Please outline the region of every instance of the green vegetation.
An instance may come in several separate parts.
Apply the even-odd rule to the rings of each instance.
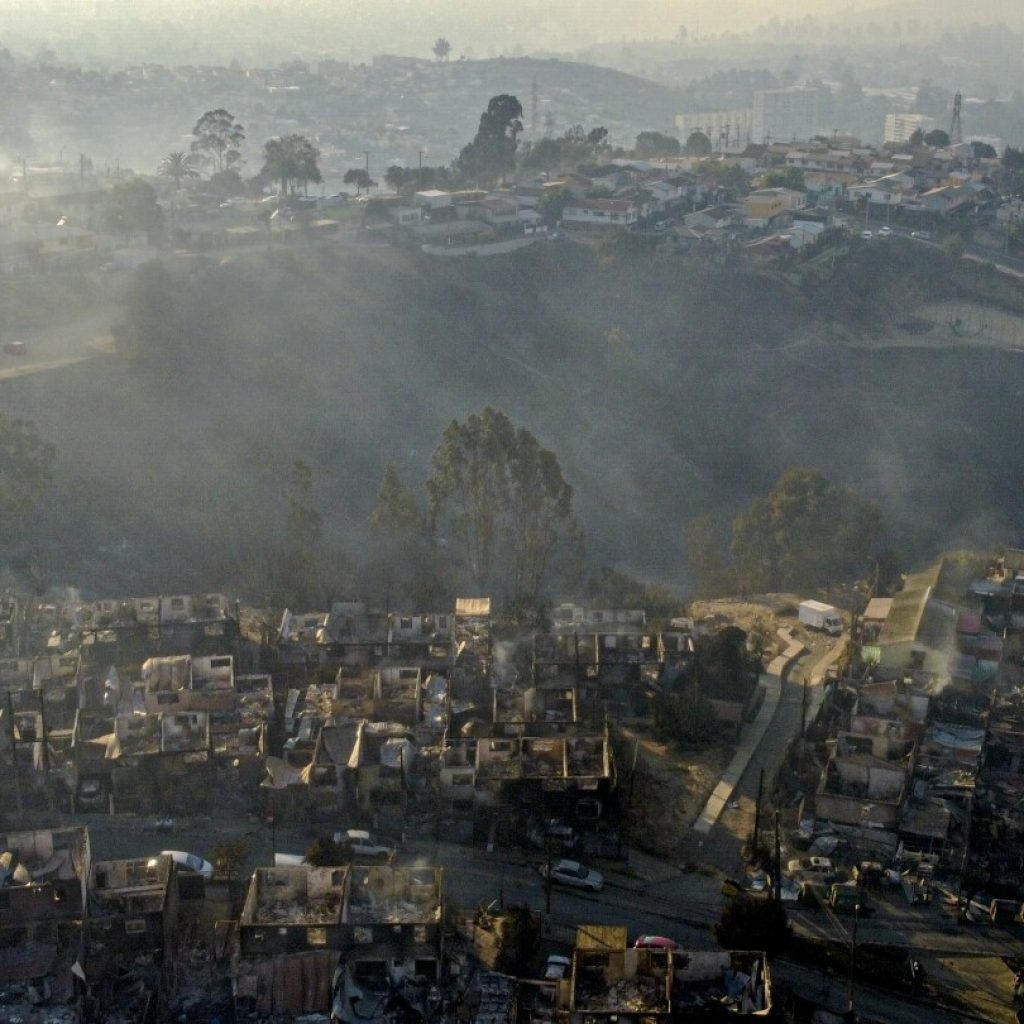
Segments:
[[[306,190],[309,183],[318,183],[323,180],[318,166],[319,150],[304,136],[293,134],[284,137],[268,140],[264,146],[264,164],[256,179],[261,183],[280,182],[280,195],[286,195],[289,191],[289,186]]]
[[[427,484],[430,520],[435,535],[445,538],[454,567],[477,593],[503,596],[513,613],[532,616],[553,577],[563,582],[579,561],[581,538],[572,510],[572,488],[565,482],[556,455],[542,447],[528,430],[515,428],[505,414],[486,407],[463,422],[451,421],[432,459],[433,473]]]
[[[1021,311],[1020,285],[990,270],[894,239],[883,246],[857,245],[805,273],[822,275],[818,288],[802,287],[797,276],[729,269],[697,257],[663,257],[620,250],[607,260],[584,246],[537,245],[513,256],[474,261],[433,260],[416,252],[378,248],[295,247],[149,265],[132,274],[117,332],[120,355],[33,378],[31,392],[13,381],[2,384],[5,415],[34,421],[39,436],[59,443],[46,500],[22,526],[26,544],[46,553],[39,570],[51,580],[78,579],[93,589],[224,589],[261,602],[288,588],[279,567],[289,542],[287,490],[296,458],[308,465],[314,483],[307,505],[321,516],[320,587],[331,594],[374,595],[426,607],[456,586],[447,573],[453,554],[412,529],[398,546],[389,540],[406,522],[402,499],[389,525],[372,521],[387,464],[426,520],[423,484],[432,473],[431,455],[452,419],[463,424],[486,403],[555,457],[585,537],[589,568],[608,566],[633,579],[662,581],[681,595],[735,592],[731,523],[770,493],[792,466],[820,466],[832,487],[847,488],[884,511],[887,546],[905,563],[928,558],[937,547],[1016,536],[1024,524],[1017,499],[1022,466],[1011,443],[1019,423],[1016,352],[959,340],[950,332],[909,345],[897,325],[921,302],[957,298]],[[94,301],[99,284],[69,275],[52,281],[54,323]],[[555,601],[579,597],[570,544],[556,557],[542,589]],[[0,295],[17,298],[18,326],[42,315],[44,295],[31,280],[4,280]],[[871,560],[827,572],[875,573]],[[610,579],[624,597],[637,592]]]
[[[192,153],[205,163],[213,167],[217,173],[230,169],[241,162],[241,147],[245,139],[244,127],[225,109],[219,108],[205,112],[199,119],[193,129]]]
[[[780,902],[749,894],[743,894],[731,900],[724,908],[714,928],[715,939],[723,949],[747,949],[763,951],[770,956],[781,954],[790,942],[792,931],[785,909]]]
[[[36,510],[51,481],[52,467],[56,452],[53,446],[41,439],[32,423],[17,419],[11,419],[0,412],[0,524],[0,536],[8,531],[14,522],[28,516]]]
[[[734,521],[732,551],[740,583],[745,592],[794,591],[824,587],[841,580],[855,578],[867,570],[870,556],[876,552],[882,538],[882,516],[879,507],[858,497],[850,488],[832,484],[817,471],[794,469],[787,471],[769,494],[756,500],[748,511]]]
[[[487,109],[481,114],[478,130],[473,140],[462,149],[456,163],[458,173],[465,181],[490,184],[503,179],[514,167],[519,134],[523,131],[521,104],[515,96],[504,94],[490,98]]]

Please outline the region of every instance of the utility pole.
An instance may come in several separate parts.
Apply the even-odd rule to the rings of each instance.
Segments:
[[[14,718],[13,693],[9,690],[6,695],[9,735],[12,757],[12,770],[15,787],[16,802],[19,824],[24,826],[24,813],[21,784],[21,775],[17,758],[17,732]]]
[[[752,836],[752,842],[753,852],[756,857],[759,839],[759,827],[761,810],[763,793],[764,777],[764,768],[762,767],[760,771],[758,789],[755,805],[755,817]]]
[[[51,815],[54,813],[54,805],[53,790],[51,782],[51,770],[44,693],[42,687],[38,692],[38,698],[40,723],[41,752],[48,803]]]
[[[847,1014],[850,1021],[855,1020],[854,1007],[854,985],[856,958],[857,936],[859,916],[859,901],[854,908],[854,919],[851,944],[848,989],[848,1001]]]
[[[774,837],[775,843],[774,866],[774,895],[776,902],[781,902],[781,854],[780,831],[780,816],[777,808],[774,813]]]
[[[549,916],[551,912],[552,879],[551,877],[552,865],[551,847],[553,837],[545,834],[546,873],[545,871],[545,900],[546,912]]]

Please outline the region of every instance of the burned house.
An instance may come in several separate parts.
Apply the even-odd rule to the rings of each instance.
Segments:
[[[656,1020],[696,1020],[733,1019],[736,1015],[769,1017],[773,1009],[772,981],[765,954],[752,951],[692,951],[675,949],[627,947],[624,929],[604,926],[579,926],[569,981],[560,982],[556,993],[556,1008],[568,1012],[569,1024],[591,1024],[602,1020],[643,1024]]]
[[[386,656],[388,627],[386,614],[368,611],[363,602],[334,602],[329,611],[294,613],[286,609],[282,617],[277,636],[278,658],[285,663],[357,668],[375,665]]]
[[[673,985],[672,950],[628,947],[616,950],[577,949],[574,953],[569,1007],[571,1024],[580,1024],[600,1018],[610,1021],[644,1022],[660,1019],[667,1020],[671,1017]]]
[[[317,868],[306,865],[299,867],[258,868],[253,874],[238,927],[238,949],[232,966],[237,1020],[259,1019],[273,1013],[289,1019],[304,1013],[329,1011],[333,981],[340,953],[346,941],[342,925],[347,868]]]
[[[344,918],[350,934],[333,996],[332,1017],[348,1024],[385,1020],[396,1003],[405,1003],[423,1014],[432,988],[441,981],[444,952],[444,901],[443,870],[438,867],[379,867],[352,867],[347,890]]]
[[[557,725],[541,723],[496,724],[491,735],[476,738],[473,771],[474,799],[478,810],[489,814],[501,807],[511,812],[506,818],[509,828],[516,828],[515,820],[521,813],[529,817],[559,818],[578,823],[595,822],[601,818],[616,784],[615,766],[606,728],[600,732],[579,728],[560,729]],[[447,755],[441,771],[443,793],[446,787],[449,800],[457,797],[452,791],[456,777],[465,777],[466,770],[453,755]]]
[[[824,768],[814,799],[815,813],[818,818],[839,824],[884,829],[896,829],[901,810],[909,792],[916,746],[913,740],[895,740],[886,735],[877,736],[843,732],[836,740],[833,752]]]
[[[72,996],[70,967],[80,953],[87,884],[90,868],[90,847],[88,830],[82,827],[0,833],[0,996],[9,1008],[27,995],[26,1006],[69,1002]]]
[[[277,1013],[287,1017],[310,1012],[332,1012],[333,1018],[353,1023],[383,1019],[399,1000],[423,1007],[431,987],[440,981],[443,954],[443,874],[440,868],[355,867],[347,868],[316,868],[305,865],[291,868],[258,868],[253,877],[239,924],[239,938],[234,973],[238,1020],[250,1013]]]
[[[112,808],[119,813],[127,810],[143,813],[191,811],[212,797],[212,762],[209,714],[203,711],[179,711],[156,714],[117,715],[106,756],[112,763],[110,778]]]
[[[127,969],[139,958],[160,957],[174,946],[178,917],[178,894],[174,879],[174,865],[170,856],[162,854],[145,858],[94,862],[91,866],[87,896],[89,909],[86,932],[89,962],[99,970]]]
[[[423,666],[439,667],[447,664],[451,658],[453,615],[445,613],[439,614],[415,614],[411,615],[393,614],[388,617],[387,640],[387,654],[390,659]]]

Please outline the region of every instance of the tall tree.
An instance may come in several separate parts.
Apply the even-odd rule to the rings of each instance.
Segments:
[[[944,148],[950,146],[950,137],[948,133],[941,129],[933,129],[925,134],[923,138],[924,145],[934,148]]]
[[[198,177],[198,172],[194,166],[195,162],[194,154],[187,154],[181,151],[172,151],[165,156],[159,165],[158,170],[160,174],[172,180],[176,190],[181,188],[182,179]]]
[[[163,222],[163,212],[157,201],[156,192],[148,182],[140,178],[132,178],[126,181],[116,183],[107,195],[107,221],[109,229],[116,233],[126,235],[145,233],[151,242],[161,234]]]
[[[8,524],[13,520],[27,516],[37,507],[50,482],[52,464],[56,453],[54,447],[40,439],[33,424],[19,419],[11,419],[0,412],[0,523]]]
[[[465,179],[478,182],[493,182],[504,177],[514,169],[518,137],[523,130],[521,105],[516,97],[508,94],[501,94],[491,98],[486,109],[481,115],[478,130],[473,140],[463,148],[457,161],[459,172]]]
[[[673,136],[656,131],[645,131],[637,134],[633,155],[639,159],[644,159],[657,157],[678,156],[681,150],[679,140]]]
[[[270,139],[264,145],[264,163],[258,177],[264,182],[280,182],[280,195],[287,195],[290,184],[307,189],[310,182],[317,183],[322,182],[322,176],[318,166],[319,150],[304,136],[293,134],[280,138]]]
[[[288,486],[284,493],[286,509],[286,547],[283,567],[283,598],[285,602],[303,604],[318,601],[322,594],[318,571],[319,561],[323,540],[322,517],[313,504],[313,471],[303,459],[296,459],[291,466]]]
[[[357,191],[357,195],[364,189],[368,192],[371,187],[374,187],[375,183],[367,171],[363,168],[351,168],[345,172],[343,179],[345,184],[355,184]]]
[[[487,407],[462,423],[452,420],[433,456],[433,474],[427,484],[430,517],[436,531],[448,535],[450,551],[463,561],[470,581],[480,592],[506,598],[513,607],[527,614],[535,608],[548,581],[560,569],[566,571],[571,560],[578,552],[579,532],[572,514],[572,488],[564,480],[556,455],[541,446],[531,432],[515,427],[503,413]]]
[[[450,54],[452,48],[449,40],[443,37],[439,37],[433,44],[432,51],[435,57],[439,61],[446,61]]]
[[[697,130],[690,133],[686,140],[683,150],[686,156],[704,158],[711,154],[713,148],[710,138],[703,132]]]
[[[375,533],[394,542],[401,543],[413,537],[419,533],[421,521],[415,495],[402,481],[394,464],[387,463],[378,493],[378,502],[371,515],[371,526]]]
[[[240,149],[245,139],[244,127],[225,109],[220,108],[204,113],[193,128],[192,152],[213,163],[216,171],[220,172],[241,162],[241,154]]]
[[[881,512],[877,505],[862,499],[847,487],[833,484],[815,470],[791,469],[782,475],[771,493],[755,500],[749,510],[734,520],[732,552],[741,583],[747,591],[773,591],[822,587],[864,571],[871,555],[879,545],[883,532]]]

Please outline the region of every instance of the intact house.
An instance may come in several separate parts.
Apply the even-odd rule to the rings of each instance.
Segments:
[[[563,226],[567,227],[591,229],[606,229],[612,227],[628,228],[636,224],[641,217],[645,215],[643,208],[634,201],[616,199],[596,198],[594,199],[573,199],[568,201],[563,210],[561,220]]]

